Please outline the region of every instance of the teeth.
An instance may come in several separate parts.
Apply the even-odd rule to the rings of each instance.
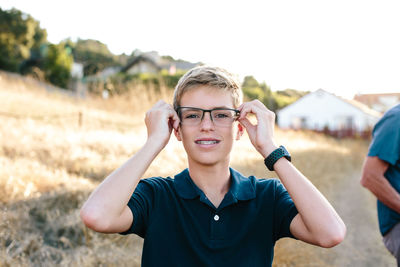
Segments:
[[[218,142],[216,141],[196,141],[197,144],[201,144],[208,145],[215,144]]]

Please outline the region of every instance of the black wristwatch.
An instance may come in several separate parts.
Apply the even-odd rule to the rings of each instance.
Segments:
[[[270,171],[273,171],[274,169],[273,167],[277,160],[278,160],[283,157],[284,157],[289,161],[291,161],[291,157],[289,153],[285,148],[285,147],[281,145],[280,147],[276,149],[266,158],[265,158],[264,162],[267,167]]]

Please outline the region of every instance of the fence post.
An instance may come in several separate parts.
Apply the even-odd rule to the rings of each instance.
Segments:
[[[82,111],[79,111],[78,124],[80,128],[82,125],[82,118],[83,114],[82,116]]]

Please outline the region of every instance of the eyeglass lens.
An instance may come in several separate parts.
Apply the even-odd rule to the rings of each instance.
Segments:
[[[211,119],[215,125],[222,126],[229,126],[236,118],[236,111],[228,109],[215,109],[210,111],[199,109],[185,108],[181,108],[179,111],[181,123],[185,125],[198,125],[204,119],[205,113],[210,113]]]

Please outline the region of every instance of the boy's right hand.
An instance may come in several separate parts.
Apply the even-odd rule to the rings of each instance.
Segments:
[[[172,129],[178,130],[180,120],[177,114],[171,105],[160,99],[148,112],[147,110],[145,118],[145,123],[147,128],[148,140],[153,144],[159,144],[161,149],[165,147],[169,140],[171,135]]]

